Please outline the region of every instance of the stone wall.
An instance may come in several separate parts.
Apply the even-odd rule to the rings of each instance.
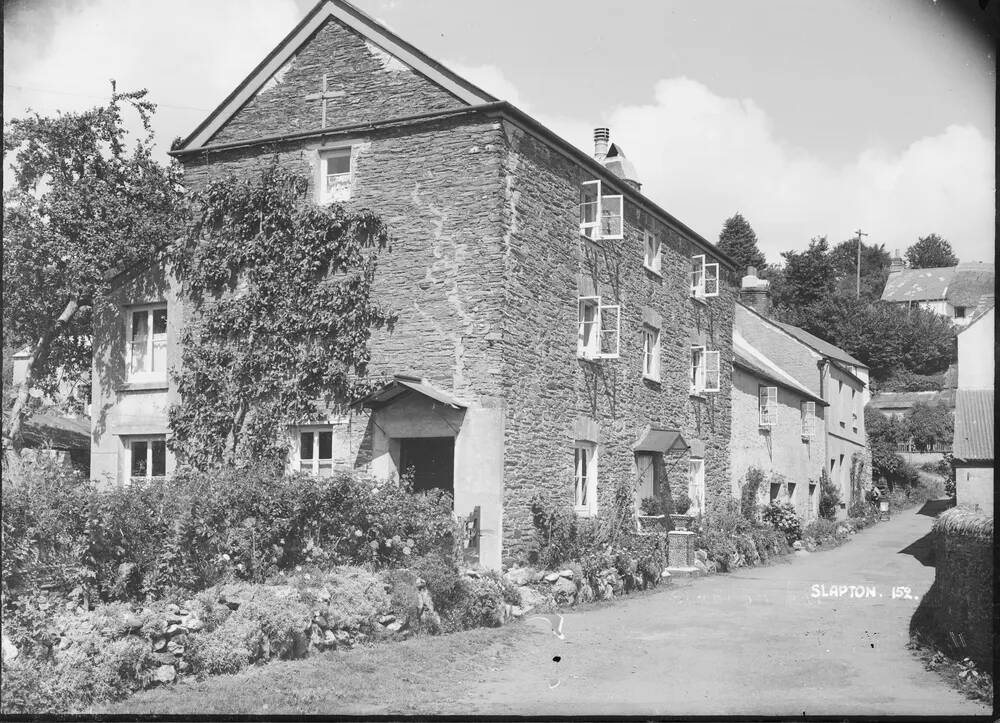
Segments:
[[[703,440],[706,465],[706,499],[710,508],[729,493],[729,445],[732,325],[735,290],[730,276],[723,278],[720,296],[701,302],[689,298],[691,255],[701,252],[692,240],[626,201],[624,240],[604,241],[601,249],[581,240],[578,213],[581,182],[593,179],[592,171],[549,148],[520,129],[505,123],[507,150],[503,170],[506,191],[504,252],[506,280],[503,331],[505,355],[503,380],[507,402],[505,468],[505,558],[521,558],[532,547],[531,498],[540,493],[553,504],[573,504],[573,444],[582,426],[594,430],[597,438],[598,510],[607,508],[616,483],[636,481],[633,447],[646,424],[680,430],[686,439]],[[595,292],[621,306],[621,354],[617,360],[584,361],[577,357],[578,297]],[[721,391],[699,398],[690,396],[690,347],[693,341],[721,351]],[[642,377],[642,331],[644,319],[661,319],[661,380],[656,383]],[[663,245],[662,276],[643,268],[643,228],[659,233]],[[687,458],[681,457],[670,471],[671,486],[687,486]]]
[[[412,372],[463,397],[497,396],[499,389],[500,355],[499,338],[504,250],[500,225],[499,190],[500,133],[495,121],[438,122],[436,123],[338,138],[333,145],[354,147],[355,167],[350,199],[342,204],[348,208],[371,208],[387,223],[391,244],[380,256],[373,294],[399,316],[395,328],[374,333],[369,375]],[[272,159],[311,178],[310,194],[315,194],[317,151],[325,146],[317,141],[304,141],[264,149],[254,148],[218,153],[185,161],[185,182],[193,191],[203,187],[209,178],[231,174],[244,177]]]
[[[935,580],[928,594],[924,596],[911,623],[911,630],[927,636],[958,659],[970,657],[982,668],[993,671],[993,588],[994,526],[993,517],[961,509],[952,509],[941,513],[934,525],[934,550]]]
[[[322,128],[322,100],[305,98],[321,91],[323,73],[328,75],[328,91],[344,93],[327,101],[327,127],[336,127],[463,107],[463,102],[361,37],[358,33],[333,20],[328,20],[213,137],[212,144],[281,135]]]

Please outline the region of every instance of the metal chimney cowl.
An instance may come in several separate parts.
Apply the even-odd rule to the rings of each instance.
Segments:
[[[606,127],[594,128],[594,156],[596,160],[603,161],[607,154],[609,146],[610,132],[609,128]]]

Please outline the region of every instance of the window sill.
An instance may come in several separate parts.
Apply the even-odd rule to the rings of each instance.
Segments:
[[[704,392],[700,390],[695,390],[693,389],[689,391],[689,397],[700,400],[704,401],[706,398]]]
[[[126,382],[115,387],[115,392],[136,392],[141,391],[168,390],[168,380],[163,379],[161,380],[138,380]]]
[[[588,507],[575,507],[574,510],[577,515],[581,517],[593,517],[597,515],[597,512]]]
[[[643,268],[649,273],[661,279],[663,278],[663,274],[661,270],[652,267],[645,263],[643,263]]]
[[[707,305],[708,303],[706,296],[692,295],[691,294],[690,298],[695,301],[703,305]]]
[[[643,380],[652,383],[659,385],[662,383],[660,376],[655,376],[649,375],[644,373],[642,376]]]

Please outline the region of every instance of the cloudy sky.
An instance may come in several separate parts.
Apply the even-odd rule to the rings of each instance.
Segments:
[[[510,0],[502,4],[473,0],[358,0],[357,5],[419,48],[497,96],[516,104],[581,148],[590,151],[592,128],[605,125],[635,164],[646,194],[707,238],[715,241],[724,219],[739,210],[752,222],[769,261],[821,234],[838,243],[861,227],[872,241],[903,252],[918,236],[935,232],[949,239],[962,261],[994,261],[994,191],[997,1],[984,14],[975,3],[922,0],[634,0],[618,3],[589,0]],[[312,0],[16,0],[5,3],[4,116],[14,118],[30,108],[44,114],[86,108],[107,99],[111,77],[125,90],[146,87],[159,107],[155,127],[164,151],[174,137],[187,135],[311,8]]]

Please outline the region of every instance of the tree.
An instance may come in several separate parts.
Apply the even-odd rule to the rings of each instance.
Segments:
[[[861,291],[860,298],[870,301],[880,300],[888,276],[891,259],[883,245],[871,245],[862,243],[861,256]],[[857,289],[857,251],[858,243],[856,239],[848,239],[831,249],[829,255],[836,277],[836,294],[855,298]]]
[[[801,252],[791,251],[781,253],[785,261],[781,275],[772,277],[772,298],[775,306],[792,309],[805,306],[828,296],[833,292],[836,279],[835,269],[828,255],[829,247],[825,237],[812,238],[807,249]]]
[[[874,409],[866,407],[864,413],[867,441],[872,457],[873,478],[883,477],[893,481],[901,472],[905,463],[902,457],[896,453],[896,446],[901,443],[906,442],[909,437],[905,424],[899,420],[889,417]]]
[[[841,348],[867,365],[873,381],[880,382],[905,373],[924,375],[937,374],[946,370],[954,357],[955,343],[955,329],[947,319],[927,310],[917,308],[909,309],[882,302],[873,303],[847,296],[832,295],[804,306],[778,309],[778,315],[781,320],[795,325]]]
[[[737,270],[740,275],[745,274],[747,268],[752,266],[758,269],[763,269],[766,264],[765,257],[758,247],[756,234],[748,222],[739,212],[726,220],[719,236],[718,249],[737,261]]]
[[[947,446],[952,443],[954,434],[954,420],[951,410],[945,405],[941,403],[933,405],[925,403],[915,403],[905,417],[905,428],[909,437],[920,451],[925,451],[934,447]]]
[[[4,129],[4,156],[12,156],[12,184],[4,193],[3,272],[3,315],[4,343],[18,349],[30,348],[25,382],[14,401],[4,439],[4,447],[16,453],[22,445],[23,422],[31,412],[29,389],[38,388],[51,393],[57,384],[57,371],[70,375],[89,371],[91,348],[91,308],[107,291],[105,276],[112,270],[148,261],[174,237],[175,213],[180,195],[177,167],[163,167],[150,156],[153,142],[150,120],[156,106],[146,99],[146,90],[118,94],[113,83],[110,103],[84,112],[45,117],[36,114],[8,122]],[[125,107],[137,112],[146,133],[129,146],[129,134],[124,130],[122,112]]]
[[[909,247],[905,252],[910,269],[950,267],[956,265],[960,262],[953,252],[950,243],[935,233],[931,233],[927,236],[919,238],[917,242]]]
[[[339,206],[319,207],[308,201],[306,179],[282,169],[275,161],[242,180],[232,176],[215,180],[191,197],[189,231],[170,249],[170,258],[191,311],[181,337],[181,367],[173,372],[180,401],[170,408],[171,446],[184,462],[193,466],[278,462],[287,452],[281,438],[287,423],[317,414],[320,404],[342,403],[371,387],[364,379],[371,331],[394,321],[371,296],[378,251],[386,245],[387,233],[381,220],[370,211],[348,212]]]

